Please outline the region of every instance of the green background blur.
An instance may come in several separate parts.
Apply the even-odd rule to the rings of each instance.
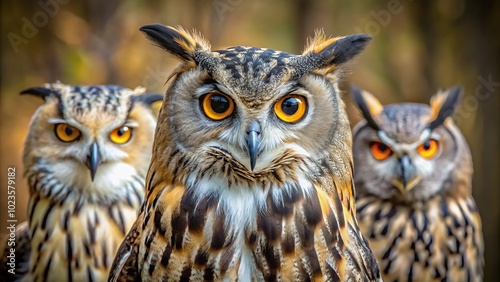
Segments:
[[[296,53],[301,53],[308,36],[313,35],[316,28],[323,28],[329,35],[344,35],[356,33],[367,33],[373,36],[373,41],[350,68],[341,88],[347,89],[350,81],[375,94],[384,104],[405,101],[427,103],[438,88],[460,84],[464,86],[465,94],[455,118],[471,147],[474,163],[474,195],[483,219],[483,227],[486,244],[486,281],[495,281],[500,275],[500,202],[499,140],[500,84],[500,2],[464,0],[421,1],[401,0],[367,1],[283,1],[221,0],[157,1],[42,0],[38,1],[1,1],[1,66],[0,127],[1,134],[0,199],[0,234],[6,234],[6,186],[7,166],[17,167],[17,220],[25,220],[28,190],[22,176],[21,149],[31,115],[41,103],[39,99],[18,95],[20,90],[58,80],[67,84],[117,84],[132,88],[141,85],[152,91],[163,93],[166,89],[165,80],[177,63],[158,48],[151,46],[137,29],[145,24],[160,23],[198,29],[211,42],[214,49],[235,45],[266,47]],[[344,95],[351,121],[354,125],[360,118],[348,95]]]

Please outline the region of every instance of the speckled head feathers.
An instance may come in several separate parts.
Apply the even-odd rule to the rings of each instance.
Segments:
[[[68,85],[58,82],[50,84],[46,84],[42,87],[34,87],[21,91],[22,95],[28,94],[44,99],[45,103],[39,107],[32,119],[30,130],[26,139],[24,160],[27,167],[40,156],[49,157],[56,159],[63,158],[61,150],[65,150],[67,156],[85,163],[88,147],[94,140],[99,140],[103,159],[106,153],[112,151],[104,148],[104,144],[109,142],[109,135],[111,131],[125,125],[135,128],[135,140],[124,146],[130,146],[135,149],[129,149],[126,154],[150,157],[146,154],[142,154],[140,146],[134,146],[138,143],[146,146],[152,144],[148,139],[154,129],[156,113],[152,108],[152,103],[162,100],[164,95],[150,93],[146,93],[144,88],[137,86],[134,90],[114,85]],[[73,142],[61,142],[54,132],[58,124],[67,124],[82,134]],[[122,159],[113,157],[110,152],[109,159]],[[38,151],[31,148],[37,147]]]
[[[404,123],[400,123],[401,127],[398,132],[402,130],[415,133],[420,133],[424,130],[432,131],[444,123],[447,119],[453,115],[460,101],[462,93],[462,87],[458,86],[445,90],[441,90],[431,98],[430,107],[422,104],[404,103],[394,107],[390,105],[383,106],[378,99],[368,92],[359,90],[357,87],[353,86],[351,90],[354,100],[360,110],[368,125],[376,130],[380,130],[380,124],[390,124],[390,122],[384,122],[382,119],[389,121],[395,119],[408,122]],[[409,128],[412,124],[418,124],[420,128]],[[412,119],[416,119],[423,122],[411,123]]]
[[[235,83],[252,80],[259,81],[262,86],[272,87],[273,83],[289,78],[298,78],[307,73],[314,72],[325,74],[335,71],[337,67],[361,52],[370,40],[370,36],[362,34],[332,38],[328,38],[321,32],[317,32],[315,37],[311,40],[302,55],[296,55],[264,48],[237,46],[221,50],[211,51],[210,44],[195,32],[191,34],[180,28],[169,27],[158,24],[143,26],[141,29],[152,42],[178,58],[183,63],[173,75],[190,69],[199,66],[205,70],[217,80],[224,77],[230,77]]]
[[[374,96],[367,92],[353,88],[354,99],[365,119],[354,127],[353,149],[356,168],[355,178],[360,184],[358,190],[360,194],[370,191],[384,198],[397,197],[401,200],[408,201],[427,199],[441,190],[450,175],[457,171],[461,171],[462,176],[470,175],[471,171],[469,168],[470,154],[467,144],[459,130],[454,124],[451,117],[459,104],[461,92],[461,87],[457,86],[446,90],[441,90],[431,98],[430,105],[417,103],[398,103],[383,106]],[[376,173],[375,177],[369,175]]]
[[[40,97],[46,100],[53,98],[58,100],[61,114],[68,111],[78,116],[91,111],[105,112],[114,115],[121,115],[123,110],[128,111],[134,102],[141,102],[149,106],[154,102],[163,100],[163,95],[150,93],[145,93],[145,88],[139,86],[133,90],[114,85],[99,85],[81,86],[67,85],[57,82],[58,83],[47,84],[43,87],[35,87],[29,88],[20,92],[21,95],[28,94]],[[130,97],[130,99],[121,99],[126,97]]]

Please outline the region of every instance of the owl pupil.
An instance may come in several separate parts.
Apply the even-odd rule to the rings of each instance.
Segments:
[[[73,128],[69,127],[68,125],[65,129],[65,134],[69,136],[73,134]]]
[[[299,105],[299,104],[296,98],[290,97],[291,98],[286,98],[282,103],[281,107],[283,112],[288,115],[292,115],[297,112]]]
[[[431,146],[430,141],[431,140],[428,140],[424,142],[423,147],[425,150],[429,150]]]
[[[224,113],[228,110],[229,106],[229,102],[228,101],[225,97],[218,95],[213,95],[211,98],[210,104],[213,111],[220,114]]]
[[[119,136],[121,136],[125,133],[125,129],[123,127],[119,129],[117,133],[118,133]]]
[[[387,150],[387,146],[385,144],[381,143],[379,143],[378,146],[379,150],[383,152]]]

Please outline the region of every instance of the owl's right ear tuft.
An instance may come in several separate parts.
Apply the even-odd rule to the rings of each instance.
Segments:
[[[447,118],[453,115],[456,109],[460,102],[463,90],[462,86],[456,86],[449,89],[439,91],[437,94],[432,97],[430,102],[431,112],[429,126],[428,126],[432,131],[439,126],[444,123]]]
[[[33,87],[24,90],[20,92],[20,95],[24,95],[27,94],[42,98],[42,99],[46,100],[47,98],[51,96],[56,96],[54,97],[60,96],[59,92],[55,90],[50,88],[40,87]]]
[[[357,86],[351,85],[351,91],[353,99],[357,106],[360,110],[363,116],[366,120],[369,126],[378,131],[380,128],[376,121],[374,120],[374,116],[379,115],[383,110],[383,106],[378,99],[367,91],[363,91],[356,87]]]
[[[210,51],[210,46],[208,42],[202,38],[202,36],[194,32],[190,33],[181,27],[172,27],[159,24],[152,24],[141,27],[140,31],[144,32],[149,40],[153,43],[176,57],[185,63],[196,62],[195,56],[197,51]]]
[[[162,106],[164,95],[155,93],[145,93],[140,95],[134,96],[132,96],[132,102],[135,103],[140,103],[152,110],[154,116],[157,117]]]

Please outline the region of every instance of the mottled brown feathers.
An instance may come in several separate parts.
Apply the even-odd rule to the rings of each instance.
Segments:
[[[33,116],[25,143],[23,157],[24,175],[28,181],[30,192],[28,211],[28,221],[19,225],[16,234],[16,275],[23,281],[105,281],[117,249],[137,216],[138,210],[144,198],[144,180],[151,154],[152,138],[156,123],[156,117],[151,109],[152,104],[162,99],[163,95],[146,93],[144,88],[129,89],[113,85],[86,85],[82,86],[66,85],[58,82],[25,90],[21,94],[31,94],[45,98],[45,103],[40,106]],[[111,135],[120,130],[131,132],[130,138],[119,144]],[[6,269],[1,267],[0,274],[4,277]],[[91,172],[92,163],[96,164],[95,171]],[[62,125],[66,130],[57,130]]]
[[[483,255],[484,249],[480,216],[472,196],[472,158],[466,141],[457,126],[452,122],[451,117],[459,103],[461,88],[456,87],[440,92],[432,98],[430,105],[410,103],[402,103],[382,106],[382,110],[373,111],[369,105],[374,103],[364,95],[356,95],[356,101],[366,119],[355,126],[353,147],[355,166],[355,180],[357,192],[357,216],[362,232],[366,237],[378,261],[384,280],[389,281],[482,281],[484,261]],[[389,153],[381,159],[378,149]],[[376,127],[371,124],[370,119],[376,119]]]
[[[166,51],[175,55],[182,61],[168,90],[158,122],[152,159],[146,182],[146,200],[141,209],[141,214],[117,254],[110,281],[159,281],[163,280],[184,281],[378,281],[380,277],[378,266],[359,229],[355,216],[352,173],[351,138],[348,119],[334,78],[341,65],[360,52],[369,40],[367,35],[346,36],[333,40],[316,38],[310,52],[297,55],[265,48],[238,46],[211,51],[199,46],[184,33],[168,27],[148,26],[142,30]],[[288,106],[278,104],[290,97],[292,110],[297,97],[304,109],[302,117],[292,122],[281,119],[276,112]],[[212,104],[222,106],[227,103],[234,106],[224,118],[214,119],[206,111]],[[216,95],[217,99],[205,104],[205,99]]]
[[[390,281],[399,280],[412,281],[480,281],[483,274],[483,251],[481,229],[481,223],[477,209],[473,200],[439,195],[426,202],[418,202],[410,206],[398,205],[372,197],[362,197],[357,202],[359,224],[370,242],[370,246],[377,257],[384,279]]]

